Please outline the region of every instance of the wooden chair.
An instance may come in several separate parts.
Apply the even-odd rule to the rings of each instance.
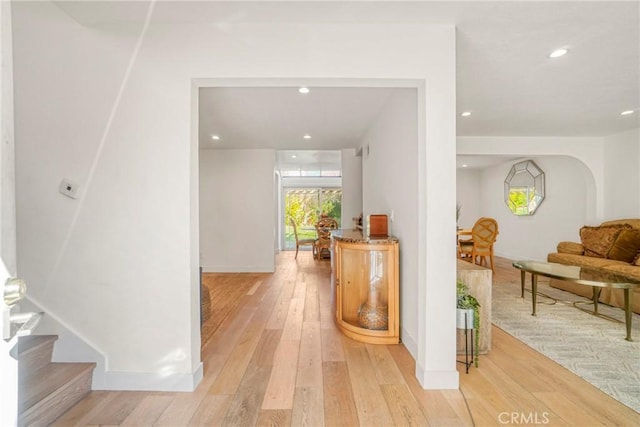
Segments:
[[[478,261],[482,261],[486,266],[487,262],[486,257],[489,257],[491,268],[495,273],[494,264],[494,254],[493,245],[498,234],[498,225],[495,219],[486,217],[482,217],[476,221],[472,229],[471,235],[471,239],[458,239],[458,252],[460,259],[469,258],[470,262],[480,265]]]
[[[312,248],[314,259],[316,256],[316,243],[317,239],[299,239],[298,235],[297,228],[295,221],[291,217],[290,221],[293,228],[296,244],[296,250],[295,259],[297,259],[298,252],[300,246],[311,246]]]
[[[331,243],[331,231],[338,228],[338,224],[336,220],[332,218],[322,218],[317,222],[316,227],[318,238],[316,241],[315,254],[318,260],[321,258],[323,250],[329,250]]]

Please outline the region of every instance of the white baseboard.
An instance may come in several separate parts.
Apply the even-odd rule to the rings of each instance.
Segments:
[[[203,273],[271,273],[275,272],[275,268],[274,264],[269,266],[202,266]]]
[[[183,374],[177,373],[168,375],[165,373],[143,373],[121,372],[104,372],[103,378],[97,378],[94,376],[93,390],[114,390],[137,391],[154,391],[177,392],[190,392],[194,391],[203,378],[203,365],[201,362],[193,374]]]
[[[416,362],[416,371],[415,376],[424,389],[434,390],[459,389],[459,375],[457,370],[451,371],[425,371],[421,364],[417,362],[418,347],[417,343],[409,333],[403,328],[401,332],[402,344],[405,346]]]
[[[425,371],[422,365],[416,364],[416,376],[423,389],[430,390],[438,390],[459,389],[459,374],[457,370],[447,371]]]
[[[414,359],[414,361],[417,357],[418,348],[417,344],[415,340],[406,330],[407,329],[402,328],[401,331],[401,337],[402,343],[407,349]]]

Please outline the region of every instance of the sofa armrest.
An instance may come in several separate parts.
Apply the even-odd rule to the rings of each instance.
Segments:
[[[557,244],[557,253],[562,253],[580,255],[584,255],[584,246],[580,243],[574,242],[564,241]]]

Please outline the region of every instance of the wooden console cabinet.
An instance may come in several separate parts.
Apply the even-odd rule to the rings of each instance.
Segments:
[[[347,336],[358,341],[375,344],[395,344],[400,342],[399,329],[399,290],[398,241],[395,237],[368,238],[358,230],[337,230],[332,233],[332,288],[334,300],[335,316],[337,326]]]

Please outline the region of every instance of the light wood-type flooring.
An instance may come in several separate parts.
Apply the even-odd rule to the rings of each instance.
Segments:
[[[313,261],[310,252],[300,252],[297,262],[290,251],[277,256],[277,272],[262,280],[223,323],[203,349],[204,379],[193,393],[93,391],[82,401],[58,419],[54,425],[66,425],[267,426],[472,426],[537,425],[562,426],[640,426],[640,415],[616,401],[562,367],[494,327],[491,353],[480,356],[480,366],[464,373],[464,365],[459,364],[461,390],[430,391],[421,389],[414,375],[414,360],[403,345],[366,345],[348,339],[338,332],[331,316],[329,260]],[[506,259],[498,259],[495,279],[519,274]]]

